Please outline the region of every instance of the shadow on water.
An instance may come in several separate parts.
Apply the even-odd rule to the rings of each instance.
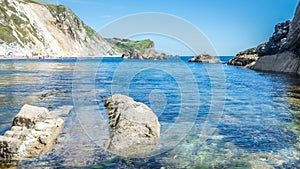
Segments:
[[[228,125],[224,125],[219,127],[223,130],[221,130],[220,134],[225,135],[223,142],[229,142],[233,143],[238,147],[245,150],[250,152],[267,151],[271,152],[278,151],[282,149],[287,148],[294,145],[297,141],[297,136],[292,132],[285,129],[279,128],[277,126],[271,127],[273,126],[248,126]]]
[[[300,109],[300,96],[300,77],[297,75],[293,75],[277,73],[256,72],[251,70],[244,70],[244,79],[237,79],[235,74],[229,76],[228,90],[233,93],[228,94],[227,105],[225,112],[225,114],[235,120],[228,121],[224,120],[219,124],[220,134],[224,136],[223,141],[224,143],[229,142],[242,149],[249,152],[274,152],[294,146],[298,142],[299,132],[298,134],[291,130],[286,128],[287,122],[289,126],[298,122],[292,117],[291,109]],[[288,86],[294,83],[293,90]],[[294,103],[288,105],[283,102]],[[238,107],[242,107],[244,109],[235,109]],[[229,102],[235,102],[234,106]],[[234,68],[239,70],[243,68]],[[296,102],[299,105],[295,105]]]
[[[293,127],[299,134],[300,132],[300,76],[298,75],[292,75],[287,78],[287,80],[291,83],[286,85],[287,90],[286,92],[286,96],[285,100],[289,103],[288,107],[290,111],[294,118],[295,124]]]

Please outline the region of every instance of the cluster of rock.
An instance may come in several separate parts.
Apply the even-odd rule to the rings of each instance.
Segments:
[[[259,70],[270,71],[285,72],[296,73],[300,74],[300,38],[299,34],[300,30],[300,3],[299,3],[294,17],[292,21],[288,21],[280,23],[275,26],[275,31],[269,41],[258,46],[258,47],[247,50],[236,55],[233,59],[228,62],[228,64],[240,66],[245,66],[252,69]]]
[[[258,46],[238,53],[235,57],[228,62],[229,65],[244,66],[249,67],[249,68],[254,65],[259,58],[268,55],[272,55],[277,53],[281,51],[283,51],[283,47],[286,43],[289,30],[290,26],[290,21],[285,21],[287,22],[280,23],[275,26],[275,31],[269,41]]]
[[[149,107],[144,104],[139,102],[135,102],[132,98],[118,94],[114,94],[105,102],[105,106],[109,111],[110,140],[106,145],[109,150],[115,153],[126,155],[132,155],[145,154],[150,152],[153,147],[157,144],[160,134],[160,125],[157,117]]]
[[[221,61],[217,58],[209,54],[201,54],[199,55],[198,55],[193,58],[189,59],[189,62],[195,62],[210,63],[221,63]]]
[[[229,60],[228,64],[230,65],[243,66],[249,67],[251,65],[257,61],[258,57],[257,48],[255,47],[256,48],[252,48],[238,53],[233,59]]]
[[[4,161],[17,160],[21,160],[25,158],[30,158],[35,157],[41,154],[46,152],[50,149],[60,133],[64,125],[64,121],[59,118],[55,119],[51,118],[50,112],[45,108],[38,107],[29,105],[24,105],[18,114],[15,117],[11,129],[5,132],[4,136],[0,136],[0,160]]]
[[[136,50],[125,52],[127,53],[122,54],[122,58],[129,59],[147,60],[165,60],[167,57],[167,55],[163,53],[158,53],[155,49],[154,47],[151,47],[144,50],[145,51],[140,51]]]

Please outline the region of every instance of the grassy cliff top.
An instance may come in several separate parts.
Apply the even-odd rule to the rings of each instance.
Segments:
[[[129,40],[129,39],[111,38],[106,38],[107,41],[112,45],[114,49],[122,53],[129,51],[135,51],[133,50],[143,51],[148,48],[152,47],[154,44],[154,42],[149,39],[137,41]]]

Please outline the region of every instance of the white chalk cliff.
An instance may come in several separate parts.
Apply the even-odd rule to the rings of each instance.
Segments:
[[[96,56],[111,55],[115,53],[110,44],[105,41],[100,35],[88,26],[68,8],[64,6],[49,3],[36,0],[0,0],[0,56],[8,55],[19,56],[25,56],[29,57],[33,56],[54,57],[65,56],[63,57],[74,56]]]

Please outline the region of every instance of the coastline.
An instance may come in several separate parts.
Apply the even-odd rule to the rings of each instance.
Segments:
[[[65,60],[79,58],[121,58],[121,55],[106,55],[104,56],[58,56],[50,56],[52,57],[46,56],[48,57],[40,56],[9,56],[0,56],[0,61],[3,60]]]

